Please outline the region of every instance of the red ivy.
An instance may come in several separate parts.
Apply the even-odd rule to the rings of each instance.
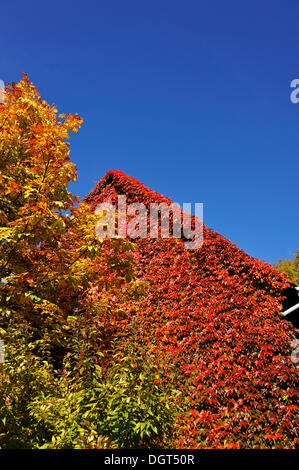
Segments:
[[[280,317],[282,292],[289,284],[284,275],[266,263],[251,257],[230,241],[214,231],[204,227],[204,244],[199,250],[185,250],[182,240],[170,239],[141,239],[136,241],[137,247],[139,278],[148,281],[149,285],[146,297],[128,302],[125,308],[137,324],[139,339],[155,353],[156,360],[170,381],[176,371],[176,385],[181,390],[180,401],[186,411],[177,424],[175,446],[185,448],[205,447],[214,448],[293,448],[298,440],[298,418],[297,397],[298,373],[290,358],[290,344],[294,337],[293,327]],[[85,199],[93,208],[102,201],[116,201],[118,194],[126,194],[128,203],[141,202],[147,205],[151,202],[165,202],[170,205],[171,200],[151,190],[132,177],[126,175],[120,171],[109,171]]]

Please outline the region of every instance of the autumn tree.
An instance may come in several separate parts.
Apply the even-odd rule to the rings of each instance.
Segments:
[[[70,159],[69,134],[77,131],[83,120],[76,114],[59,114],[55,106],[47,104],[41,97],[34,85],[30,83],[26,74],[20,82],[6,87],[4,103],[0,103],[0,247],[0,317],[2,324],[9,318],[16,318],[28,321],[40,329],[45,328],[55,331],[56,340],[66,330],[74,319],[74,301],[84,297],[87,291],[96,283],[98,292],[91,297],[97,297],[97,308],[99,309],[99,298],[104,298],[103,304],[107,310],[109,291],[120,288],[125,280],[131,280],[133,275],[132,246],[129,242],[117,240],[100,243],[95,234],[96,217],[87,205],[81,202],[68,188],[69,183],[77,179],[77,169]]]
[[[124,349],[121,332],[126,324],[126,313],[122,305],[131,296],[140,290],[140,282],[135,281],[134,245],[130,242],[119,238],[100,240],[96,237],[95,226],[100,216],[94,214],[90,206],[77,198],[68,188],[69,183],[77,178],[77,169],[70,159],[69,134],[78,130],[83,120],[76,114],[59,114],[56,108],[42,100],[37,90],[25,74],[20,82],[6,87],[4,102],[0,104],[0,339],[5,342],[6,355],[4,364],[0,364],[0,448],[38,447],[63,448],[86,448],[159,445],[173,427],[173,414],[167,403],[167,392],[154,383],[157,373],[154,366],[132,348],[128,354]],[[144,377],[141,387],[140,376]]]
[[[276,262],[272,265],[281,271],[284,272],[288,275],[289,279],[294,281],[295,279],[296,284],[299,285],[299,248],[296,253],[293,260],[287,258],[283,260],[281,259],[277,262]]]

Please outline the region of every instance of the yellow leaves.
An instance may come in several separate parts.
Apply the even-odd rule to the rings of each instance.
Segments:
[[[3,239],[7,238],[12,235],[13,231],[13,228],[11,227],[0,227],[0,238]]]
[[[28,217],[31,213],[34,213],[36,217],[38,212],[39,213],[39,217],[42,215],[46,215],[46,213],[48,213],[49,206],[49,202],[45,199],[38,200],[34,203],[30,202],[34,199],[28,197],[31,196],[35,194],[39,194],[37,190],[26,191],[26,195],[24,195],[24,198],[25,202],[28,198],[28,205],[20,210],[20,214],[24,217]]]
[[[35,87],[30,82],[26,75],[21,82],[7,87],[7,101],[0,111],[0,126],[4,125],[0,138],[0,249],[0,273],[1,281],[0,308],[4,311],[11,310],[13,314],[47,325],[58,325],[55,335],[62,334],[59,325],[64,324],[66,329],[73,327],[77,319],[71,315],[71,298],[89,287],[96,282],[100,287],[92,308],[95,312],[98,305],[107,310],[111,300],[126,277],[131,279],[133,268],[127,264],[118,263],[117,259],[121,256],[121,251],[111,248],[106,257],[102,254],[103,246],[96,238],[95,230],[96,216],[92,214],[89,206],[84,203],[74,207],[81,200],[68,190],[68,183],[77,179],[77,170],[69,155],[69,131],[76,132],[84,120],[76,114],[58,114],[55,106],[42,101]]]
[[[64,208],[65,204],[61,201],[54,201],[54,205],[57,207]]]
[[[68,315],[66,319],[66,325],[64,325],[64,328],[67,329],[75,328],[78,323],[79,320],[78,317],[73,316],[69,315]]]
[[[0,184],[2,187],[1,193],[5,195],[16,192],[21,188],[21,184],[15,181],[13,178],[6,175],[2,172],[0,174]]]

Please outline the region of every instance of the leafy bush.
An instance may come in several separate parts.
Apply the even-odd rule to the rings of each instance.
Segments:
[[[292,260],[291,260],[287,258],[283,260],[281,259],[273,264],[274,267],[287,274],[288,278],[292,281],[295,281],[298,286],[299,284],[299,248],[294,255],[294,259]]]
[[[75,336],[72,352],[67,354],[60,372],[54,371],[50,363],[38,357],[37,352],[47,355],[42,342],[33,342],[28,327],[17,330],[11,329],[4,335],[6,347],[6,360],[1,370],[0,397],[0,448],[74,448],[157,447],[167,445],[174,425],[174,410],[170,403],[171,394],[159,384],[156,366],[146,361],[138,352],[122,358],[117,355],[113,358],[113,364],[104,375],[100,363],[102,354],[98,353],[96,358],[88,340],[79,335]]]
[[[45,359],[41,359],[36,353],[36,349],[37,345],[32,342],[32,332],[28,326],[24,324],[17,328],[10,324],[9,332],[0,329],[1,339],[5,341],[5,360],[4,364],[0,364],[0,448],[28,448],[37,446],[50,437],[47,432],[30,413],[29,404],[37,397],[55,390],[55,380],[53,374],[53,368]]]

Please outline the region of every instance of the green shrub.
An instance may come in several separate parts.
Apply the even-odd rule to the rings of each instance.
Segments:
[[[102,353],[95,354],[90,345],[88,338],[84,339],[80,334],[74,336],[72,349],[65,357],[61,372],[54,371],[50,361],[44,359],[48,355],[46,345],[38,341],[33,342],[30,331],[23,327],[16,330],[12,328],[5,335],[6,359],[1,371],[0,396],[0,448],[127,448],[160,447],[168,444],[174,424],[175,412],[171,399],[173,392],[162,386],[156,366],[144,352],[136,350],[127,355],[115,354],[112,363],[104,374],[100,365]]]

